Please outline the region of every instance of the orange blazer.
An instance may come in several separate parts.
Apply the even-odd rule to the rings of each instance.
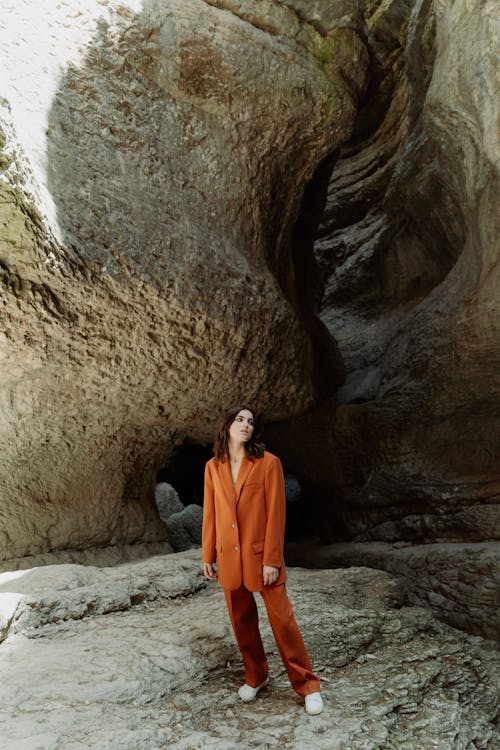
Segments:
[[[233,483],[229,461],[220,462],[213,458],[207,462],[205,470],[202,539],[203,562],[217,563],[219,581],[223,588],[233,590],[243,585],[250,591],[263,590],[263,565],[280,568],[280,574],[273,587],[286,582],[286,573],[283,556],[286,502],[285,497],[284,477],[281,463],[278,457],[265,450],[263,458],[243,457],[235,487]]]

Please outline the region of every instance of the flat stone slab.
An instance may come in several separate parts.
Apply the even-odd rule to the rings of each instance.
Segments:
[[[252,748],[350,750],[422,750],[495,749],[500,741],[497,725],[500,664],[495,644],[477,636],[467,635],[440,622],[427,610],[406,606],[400,581],[385,572],[368,568],[321,570],[289,569],[288,590],[314,665],[321,678],[326,710],[318,717],[307,717],[301,700],[290,687],[258,596],[264,642],[270,659],[271,683],[252,704],[243,704],[236,695],[244,674],[219,585],[206,585],[201,576],[198,550],[105,568],[63,565],[0,574],[0,597],[19,598],[0,649],[0,737],[8,750],[177,750]]]

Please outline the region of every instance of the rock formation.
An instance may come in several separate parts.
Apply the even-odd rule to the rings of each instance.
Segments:
[[[314,250],[318,262],[317,309],[339,346],[347,376],[335,399],[298,418],[271,426],[266,433],[271,446],[286,457],[293,471],[316,490],[315,526],[323,541],[334,545],[347,539],[355,542],[350,553],[343,545],[344,561],[373,562],[411,576],[416,598],[424,580],[437,611],[491,634],[493,611],[497,637],[500,569],[500,460],[500,284],[498,255],[500,180],[498,73],[495,54],[499,44],[497,3],[365,2],[371,81],[350,142],[343,147],[329,181],[325,208],[315,235]],[[414,565],[409,568],[394,546],[419,545],[407,551]],[[484,568],[482,542],[494,542]],[[484,586],[491,592],[482,600]],[[436,580],[432,568],[442,571]]]
[[[286,545],[285,557],[288,564],[324,568],[334,568],[360,565],[383,569],[405,580],[409,603],[427,607],[437,616],[457,628],[495,640],[500,641],[500,567],[498,543],[432,543],[422,544],[375,542],[341,542],[328,545],[317,542],[292,542]]]
[[[183,551],[195,548],[200,548],[202,536],[202,522],[203,512],[201,506],[194,504],[190,504],[181,511],[170,516],[167,521],[167,530],[169,541],[175,551]]]
[[[339,383],[337,349],[323,326],[304,314],[290,244],[304,189],[320,163],[350,136],[366,78],[368,57],[360,33],[363,24],[354,2],[316,3],[309,18],[308,2],[178,0],[173,2],[64,1],[48,9],[26,0],[4,10],[7,71],[2,114],[2,360],[0,557],[7,558],[59,549],[166,539],[154,502],[155,475],[169,453],[186,435],[211,437],[222,409],[244,397],[278,418],[308,408],[324,387],[315,364],[317,340],[328,355],[330,392]]]
[[[184,507],[175,488],[171,484],[164,482],[156,484],[155,491],[155,502],[161,519],[165,524],[168,518],[175,513],[178,513],[182,511]]]
[[[385,563],[379,549],[369,558],[394,569],[395,545],[417,545],[418,565],[433,595],[439,594],[443,571],[461,566],[464,545],[498,541],[500,371],[498,230],[499,174],[497,73],[495,66],[497,3],[435,0],[204,0],[106,0],[64,1],[43,10],[34,0],[21,0],[3,10],[5,80],[0,115],[0,269],[2,292],[0,439],[1,453],[0,560],[44,554],[53,550],[167,541],[154,501],[155,475],[183,439],[210,441],[220,410],[239,400],[249,401],[271,421],[267,440],[315,500],[307,515],[324,543],[387,544]],[[474,619],[486,634],[499,589],[487,587],[487,604],[474,600],[474,617],[465,602],[471,581],[486,574],[471,553],[453,599],[464,602],[460,622]],[[438,580],[428,567],[428,544],[438,556]],[[486,571],[495,581],[498,561]]]
[[[330,535],[390,541],[481,540],[497,538],[500,532],[499,493],[500,339],[497,323],[500,306],[498,247],[499,150],[495,148],[493,130],[499,119],[493,62],[495,8],[490,2],[462,14],[464,3],[366,3],[376,8],[369,20],[374,81],[353,137],[336,162],[328,188],[328,199],[314,247],[326,284],[320,314],[339,344],[347,375],[334,404],[326,405],[288,425],[267,431],[275,443],[286,432],[281,441],[310,482],[327,492],[339,490]]]
[[[202,581],[197,553],[179,553],[105,569],[74,565],[59,565],[0,575],[0,602],[10,601],[10,617],[0,649],[0,730],[8,750],[25,750],[29,747],[92,750],[157,750],[161,748],[231,750],[249,747],[301,750],[306,747],[328,750],[393,750],[422,750],[433,747],[460,750],[470,747],[494,750],[500,740],[497,721],[500,663],[492,642],[461,633],[439,622],[426,610],[407,606],[400,583],[384,572],[362,568],[328,571],[290,570],[288,589],[314,663],[321,677],[326,711],[319,717],[307,717],[301,700],[292,692],[267,623],[263,628],[264,643],[270,660],[271,684],[252,706],[241,703],[236,692],[243,679],[243,671],[226,612],[222,589]]]

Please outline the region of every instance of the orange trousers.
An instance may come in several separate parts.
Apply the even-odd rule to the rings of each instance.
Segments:
[[[260,592],[266,608],[270,624],[283,662],[292,686],[296,693],[303,697],[320,689],[319,679],[314,675],[308,654],[285,589],[285,583],[274,587],[265,587]],[[245,669],[245,683],[254,688],[268,677],[268,663],[258,626],[258,612],[253,594],[243,586],[236,590],[224,590],[227,605],[236,640],[242,655]]]

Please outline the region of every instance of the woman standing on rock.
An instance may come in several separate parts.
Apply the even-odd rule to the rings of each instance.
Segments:
[[[315,676],[285,588],[286,574],[283,556],[285,521],[285,490],[281,461],[254,438],[254,414],[247,406],[236,406],[225,413],[214,444],[214,457],[206,463],[202,543],[204,576],[212,582],[217,576],[213,565],[217,561],[219,582],[223,587],[230,618],[245,667],[245,684],[237,691],[244,702],[253,701],[261,689],[268,684],[268,663],[258,627],[258,615],[253,593],[258,591],[263,598],[274,636],[293,689],[305,699],[305,711],[312,715],[321,713],[323,707],[319,679]]]

